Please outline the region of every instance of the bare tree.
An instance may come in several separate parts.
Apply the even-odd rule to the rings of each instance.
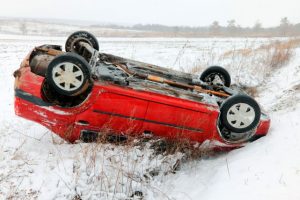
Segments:
[[[230,20],[226,23],[228,23],[227,28],[230,34],[235,34],[237,29],[236,25],[236,21],[233,19],[231,20]]]
[[[257,36],[258,34],[262,33],[262,24],[258,19],[253,26],[252,29],[251,33],[252,31],[253,33],[253,34]]]
[[[262,28],[262,23],[258,20],[257,20],[254,25],[253,28],[254,31],[260,31]]]
[[[210,26],[209,29],[210,27],[210,31],[213,35],[217,35],[220,34],[221,27],[218,21],[214,21]]]
[[[231,28],[235,28],[236,26],[236,22],[233,18],[232,20],[230,20],[226,23],[228,23],[228,26],[226,27]]]
[[[28,31],[27,28],[27,26],[25,22],[24,22],[20,24],[20,30],[23,35],[26,35]]]
[[[281,18],[280,23],[280,24],[279,28],[282,35],[285,36],[288,34],[289,30],[289,29],[291,25],[287,17],[283,17],[285,18]]]

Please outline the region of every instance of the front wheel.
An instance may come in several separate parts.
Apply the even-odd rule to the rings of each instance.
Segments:
[[[249,131],[250,131],[256,127],[259,123],[261,112],[260,108],[257,102],[252,98],[246,95],[239,94],[231,97],[224,101],[220,109],[220,123],[230,131],[237,133],[243,133]]]
[[[76,96],[81,94],[87,90],[91,83],[91,74],[89,64],[80,56],[76,54],[72,53],[65,53],[57,56],[49,63],[46,75],[46,80],[52,88],[53,88],[59,93],[63,95],[70,96]]]

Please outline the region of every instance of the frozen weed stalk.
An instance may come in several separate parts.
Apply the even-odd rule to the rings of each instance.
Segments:
[[[258,86],[263,83],[267,76],[268,76],[275,70],[283,66],[290,61],[291,58],[293,57],[295,48],[299,46],[299,39],[293,39],[280,40],[280,41],[272,39],[271,38],[267,44],[261,44],[260,40],[246,41],[243,48],[238,48],[234,45],[232,45],[232,49],[227,51],[228,52],[217,53],[216,50],[209,52],[206,54],[202,55],[202,59],[198,59],[198,61],[195,66],[190,68],[189,71],[193,73],[196,73],[202,70],[209,62],[209,65],[215,64],[217,62],[223,64],[225,68],[229,70],[234,76],[233,83],[238,85],[242,88],[249,92],[250,96],[255,96],[254,88]],[[208,60],[211,56],[215,60]]]

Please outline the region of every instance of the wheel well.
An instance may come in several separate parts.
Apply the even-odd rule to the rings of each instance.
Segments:
[[[93,85],[91,84],[86,91],[81,94],[77,96],[69,96],[63,95],[59,93],[54,89],[50,86],[46,80],[44,80],[43,84],[42,82],[41,93],[42,99],[46,102],[55,104],[56,105],[63,107],[74,107],[79,105],[85,101],[88,97],[91,92]]]

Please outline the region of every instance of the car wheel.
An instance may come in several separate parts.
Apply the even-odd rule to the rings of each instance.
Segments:
[[[94,49],[99,50],[99,45],[96,37],[90,33],[85,31],[77,31],[70,35],[66,41],[65,48],[66,52],[78,52],[78,51],[80,47],[78,46],[79,42],[85,42],[91,45]]]
[[[260,107],[259,106],[257,102],[252,98],[246,95],[239,94],[231,97],[224,101],[220,109],[220,116],[221,124],[227,128],[230,131],[238,133],[241,133],[249,131],[255,128],[258,124],[260,119],[261,113]]]
[[[80,56],[76,54],[72,53],[65,53],[57,56],[49,63],[46,75],[46,79],[49,84],[53,88],[59,93],[63,95],[70,96],[76,96],[82,93],[87,90],[91,83],[91,74],[89,64]]]
[[[231,82],[231,78],[228,72],[228,71],[221,67],[217,66],[212,66],[208,68],[201,74],[200,79],[200,80],[209,84],[215,85],[219,84],[223,85],[227,87],[230,87]]]

